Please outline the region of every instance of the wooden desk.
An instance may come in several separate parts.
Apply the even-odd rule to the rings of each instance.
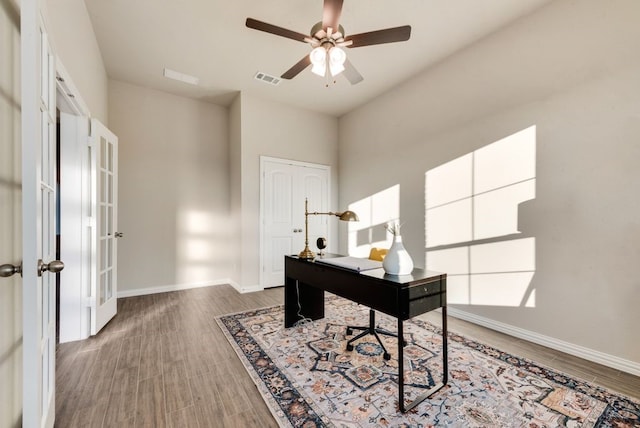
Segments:
[[[400,411],[405,412],[411,409],[448,383],[447,350],[446,279],[446,274],[418,269],[414,269],[411,275],[396,276],[387,274],[381,269],[369,270],[360,272],[311,260],[304,260],[294,256],[285,256],[285,327],[290,327],[300,319],[298,312],[304,317],[316,320],[324,317],[324,292],[327,291],[397,318],[398,347],[399,393]],[[442,313],[443,357],[443,380],[405,406],[404,395],[403,321],[441,307]],[[341,256],[328,254],[323,259]]]

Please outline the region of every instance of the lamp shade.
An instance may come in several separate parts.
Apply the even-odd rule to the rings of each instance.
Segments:
[[[359,221],[359,219],[356,213],[348,210],[342,213],[338,214],[339,219],[342,221]]]
[[[317,75],[323,77],[325,76],[326,72],[326,65],[312,65],[312,72]]]
[[[330,62],[338,64],[343,65],[346,59],[346,54],[344,50],[339,47],[335,46],[329,50],[329,52]]]
[[[328,51],[329,61],[329,66],[332,76],[335,76],[345,70],[344,63],[346,60],[346,53],[341,48],[334,46]]]
[[[312,72],[320,76],[325,76],[326,70],[327,52],[324,47],[319,46],[314,48],[309,55],[310,61],[312,64]]]
[[[327,55],[325,48],[321,46],[318,46],[311,51],[310,56],[310,60],[313,65],[322,65],[326,63],[326,53]]]

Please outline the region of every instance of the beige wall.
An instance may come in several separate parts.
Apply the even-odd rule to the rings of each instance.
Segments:
[[[400,185],[399,208],[405,244],[419,267],[425,265],[425,235],[441,232],[425,229],[425,172],[448,163],[529,127],[536,126],[535,157],[535,197],[514,207],[518,231],[515,237],[533,238],[533,277],[519,304],[501,305],[499,295],[486,288],[479,297],[473,287],[457,291],[455,281],[450,281],[450,294],[467,293],[471,301],[452,307],[504,324],[640,364],[640,343],[636,339],[640,316],[636,303],[640,285],[637,265],[640,258],[640,201],[636,195],[640,185],[640,143],[640,58],[637,54],[637,41],[640,37],[640,3],[633,0],[606,1],[556,1],[529,17],[481,41],[339,120],[340,124],[340,204],[352,204],[395,185]],[[468,249],[504,239],[500,237],[442,247]],[[501,214],[496,210],[477,214],[474,222],[491,221]],[[513,255],[505,254],[505,259],[493,258],[500,264]],[[494,172],[508,168],[509,159]],[[481,304],[473,304],[479,298],[486,300]],[[483,278],[472,275],[472,282]]]
[[[259,285],[260,156],[270,156],[332,166],[332,207],[337,205],[337,119],[240,94],[229,109],[112,80],[109,86],[109,106],[110,128],[119,138],[119,230],[126,235],[118,242],[119,290],[125,293],[146,293],[166,287],[219,282],[229,278],[243,289],[250,289]]]
[[[337,210],[337,181],[338,149],[337,118],[314,112],[264,100],[242,94],[240,102],[241,130],[241,145],[240,164],[241,184],[240,189],[241,213],[240,238],[241,267],[239,284],[244,287],[253,287],[259,284],[260,200],[260,156],[267,156],[331,166],[331,197],[330,206],[332,210]]]
[[[152,288],[211,284],[214,280],[230,278],[231,255],[227,249],[231,238],[229,224],[229,114],[227,109],[214,105],[112,80],[109,85],[109,106],[110,128],[119,138],[119,211],[118,228],[125,236],[119,240],[118,257],[119,290],[123,292]]]
[[[232,270],[231,277],[233,281],[239,284],[241,280],[241,246],[240,242],[241,218],[241,208],[242,210],[241,195],[242,180],[241,173],[242,124],[241,111],[242,97],[239,93],[230,107],[230,127],[229,131],[230,137],[229,157],[230,179],[230,224],[231,236],[236,237],[230,241],[230,248],[233,260],[231,268]]]
[[[107,87],[108,80],[106,71],[85,4],[82,0],[46,0],[43,5],[43,17],[56,55],[63,64],[88,107],[93,117],[108,125]]]
[[[20,17],[16,6],[10,0],[0,0],[0,264],[18,264],[22,257],[21,238],[21,112],[20,47]],[[0,278],[0,427],[17,427],[21,426],[22,402],[22,292],[20,275],[15,275],[9,278]]]

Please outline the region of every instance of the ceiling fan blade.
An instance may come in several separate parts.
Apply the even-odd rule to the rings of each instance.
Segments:
[[[342,73],[353,86],[363,80],[363,76],[359,73],[347,58],[344,63],[345,70]]]
[[[310,36],[290,30],[270,24],[250,18],[246,18],[246,26],[249,28],[265,32],[276,35],[306,43],[304,40]]]
[[[407,25],[405,26],[397,27],[352,35],[345,37],[345,42],[352,41],[353,43],[348,47],[350,48],[397,42],[409,40],[411,33],[411,26]]]
[[[305,55],[301,60],[280,76],[285,79],[291,79],[296,76],[311,64],[310,57],[309,55]]]
[[[343,0],[324,0],[323,13],[322,23],[322,27],[325,31],[329,28],[332,28],[334,32],[338,31],[339,20],[341,13],[343,4]]]

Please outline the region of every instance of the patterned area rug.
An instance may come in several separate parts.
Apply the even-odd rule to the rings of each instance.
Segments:
[[[359,325],[368,323],[368,309],[332,295],[326,298],[325,318],[306,325],[283,329],[283,306],[272,307],[219,317],[217,321],[257,386],[279,425],[283,427],[428,427],[435,426],[482,427],[640,427],[640,403],[585,382],[449,332],[449,384],[406,414],[398,411],[396,338],[382,338],[392,357],[388,362],[383,359],[383,351],[373,337],[367,336],[356,342],[353,351],[346,351],[346,325]],[[405,384],[405,400],[413,399],[442,378],[441,337],[439,328],[420,320],[405,321]],[[377,312],[378,325],[394,332],[396,320]]]

